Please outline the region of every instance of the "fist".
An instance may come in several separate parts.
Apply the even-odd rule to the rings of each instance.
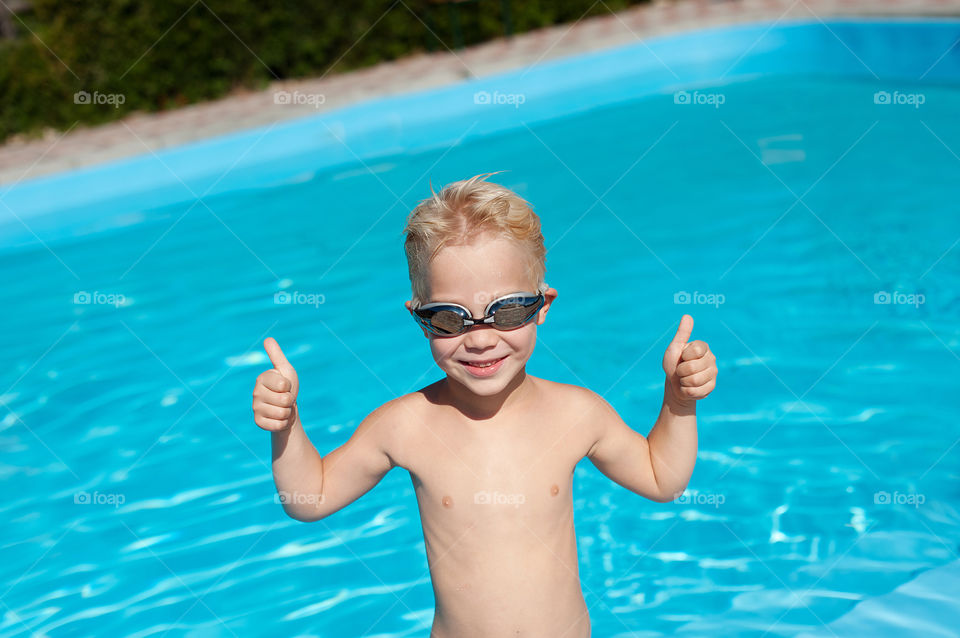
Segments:
[[[689,404],[706,397],[715,387],[717,374],[716,358],[705,342],[699,340],[688,342],[693,326],[693,318],[689,315],[683,315],[680,325],[663,358],[663,369],[666,375],[666,390],[672,400],[680,404]]]
[[[264,430],[276,432],[288,429],[298,420],[296,401],[298,390],[298,379],[296,371],[286,358],[276,341],[272,338],[267,338],[264,342],[264,347],[274,368],[259,374],[253,393],[253,409],[255,423]]]

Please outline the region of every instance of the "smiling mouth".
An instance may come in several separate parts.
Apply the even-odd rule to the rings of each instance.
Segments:
[[[506,358],[506,356],[498,358],[489,360],[477,361],[473,361],[461,360],[461,363],[472,366],[481,368],[488,367]]]

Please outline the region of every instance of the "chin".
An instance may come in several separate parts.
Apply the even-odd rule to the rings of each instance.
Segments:
[[[506,387],[513,379],[519,371],[505,366],[494,375],[486,378],[478,378],[473,376],[463,368],[460,363],[453,361],[452,365],[457,369],[456,374],[452,374],[449,370],[447,372],[449,376],[455,378],[468,388],[475,394],[479,396],[493,396],[503,391]]]
[[[475,394],[479,396],[494,396],[503,391],[510,379],[477,379],[470,377],[466,383],[467,387]]]

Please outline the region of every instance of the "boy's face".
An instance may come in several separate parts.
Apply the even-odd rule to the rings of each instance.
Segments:
[[[536,292],[536,283],[527,272],[525,255],[517,244],[507,239],[486,234],[476,238],[470,245],[444,247],[429,265],[427,288],[430,297],[424,303],[442,301],[456,303],[470,310],[474,318],[481,318],[489,302],[501,296],[517,292]],[[438,366],[454,379],[478,395],[491,396],[501,392],[524,366],[531,355],[536,341],[536,326],[544,322],[548,309],[558,293],[552,287],[544,293],[545,302],[535,318],[519,328],[502,332],[489,325],[473,326],[463,334],[453,337],[438,337],[423,329],[430,342],[432,354]],[[503,358],[492,374],[482,374],[465,365],[465,361],[480,362]],[[404,303],[412,313],[411,301]]]

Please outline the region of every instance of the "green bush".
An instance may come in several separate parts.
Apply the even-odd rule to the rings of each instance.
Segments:
[[[535,1],[476,0],[457,6],[459,29],[454,25],[452,8],[428,0],[331,2],[220,0],[33,0],[16,39],[0,42],[0,141],[16,133],[34,134],[49,126],[64,130],[78,122],[92,124],[114,120],[133,111],[155,111],[218,97],[236,88],[261,88],[274,79],[309,77],[367,66],[420,51],[454,48],[458,37],[466,46],[504,35],[504,7],[508,4],[514,33],[622,9],[638,0],[595,2],[585,0]],[[107,103],[75,103],[79,91],[123,98],[107,98]]]

